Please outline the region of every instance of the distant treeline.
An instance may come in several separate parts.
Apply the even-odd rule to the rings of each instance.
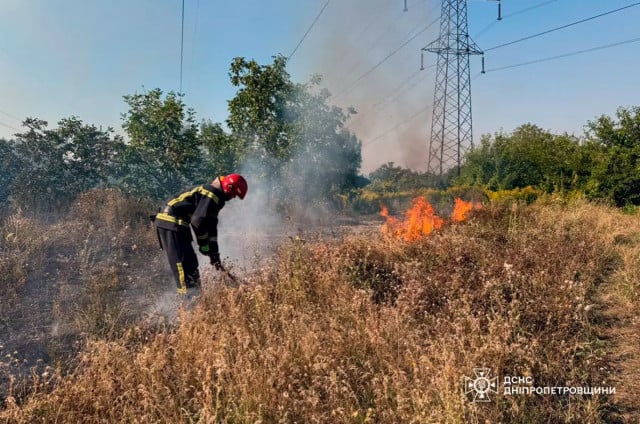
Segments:
[[[587,123],[585,136],[581,137],[565,134],[557,135],[531,124],[522,125],[510,134],[501,133],[483,136],[481,143],[467,154],[458,174],[457,169],[451,170],[448,175],[439,178],[427,173],[420,173],[387,163],[369,175],[371,183],[364,189],[370,193],[383,194],[422,189],[426,187],[445,188],[453,186],[466,186],[479,187],[495,191],[533,187],[545,193],[579,192],[589,199],[604,201],[619,206],[640,205],[640,107],[619,108],[614,118],[605,115]]]
[[[172,92],[165,94],[159,89],[123,97],[129,110],[121,116],[127,140],[110,129],[104,130],[74,117],[62,119],[56,128],[50,128],[45,121],[29,117],[23,123],[24,131],[7,140],[0,139],[0,202],[25,210],[62,210],[81,193],[94,188],[115,187],[130,195],[162,199],[192,185],[210,181],[213,177],[231,172],[243,172],[256,184],[267,188],[268,199],[286,199],[304,202],[329,199],[336,194],[360,184],[361,145],[354,135],[342,128],[350,113],[327,104],[328,92],[319,88],[320,79],[316,77],[306,84],[293,83],[285,69],[286,59],[276,56],[272,64],[262,66],[238,57],[232,62],[229,75],[238,92],[229,102],[229,115],[225,125],[208,121],[197,122],[194,110],[186,106],[179,94]]]
[[[387,163],[370,174],[368,179],[360,175],[361,142],[343,126],[355,111],[329,105],[329,91],[320,88],[320,77],[314,77],[305,84],[293,83],[286,71],[286,59],[278,56],[267,66],[240,57],[233,60],[229,74],[237,93],[228,103],[229,115],[224,125],[205,120],[197,122],[195,111],[187,107],[179,94],[172,92],[165,94],[159,89],[123,97],[129,110],[121,116],[127,139],[73,117],[62,119],[54,129],[40,119],[28,118],[23,123],[24,131],[9,140],[0,139],[0,201],[15,208],[38,211],[64,210],[79,194],[95,188],[115,187],[132,196],[163,199],[187,187],[208,181],[215,176],[231,172],[244,172],[253,184],[259,183],[268,200],[283,208],[288,204],[314,205],[319,202],[370,212],[379,208],[378,200],[381,196],[426,189],[445,189],[460,185],[496,190],[509,190],[531,186],[543,192],[576,192],[620,206],[640,204],[640,107],[620,108],[614,117],[602,116],[588,123],[583,138],[565,134],[558,135],[526,123],[509,134],[484,135],[480,144],[467,154],[460,169],[453,169],[443,176],[417,172]]]

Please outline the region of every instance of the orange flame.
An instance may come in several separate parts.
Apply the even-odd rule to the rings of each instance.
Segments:
[[[442,227],[445,221],[436,215],[433,206],[426,201],[424,197],[420,196],[413,199],[411,208],[406,211],[403,221],[389,215],[388,208],[382,204],[380,213],[382,217],[386,218],[386,222],[382,228],[383,234],[397,238],[402,238],[408,241],[413,241]],[[456,197],[453,211],[451,217],[451,222],[461,222],[465,221],[472,210],[483,208],[480,203],[467,202]]]
[[[467,202],[459,198],[455,198],[454,208],[450,219],[454,222],[462,222],[466,220],[470,212],[474,209],[482,209],[482,204],[478,203]]]
[[[383,226],[382,230],[384,234],[393,236],[397,238],[403,238],[408,241],[413,241],[424,235],[428,235],[435,229],[441,228],[445,221],[436,215],[432,206],[421,196],[413,199],[411,208],[405,212],[405,219],[401,221],[393,217],[389,216],[387,207],[382,206],[381,215],[386,218],[386,222]]]

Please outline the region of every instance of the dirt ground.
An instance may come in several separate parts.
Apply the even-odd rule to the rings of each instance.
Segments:
[[[96,297],[108,295],[111,307],[101,312],[119,316],[110,318],[119,323],[149,321],[171,322],[175,317],[179,303],[172,277],[163,252],[154,246],[152,250],[131,255],[125,264],[119,264],[117,272],[118,284],[104,292],[92,290],[77,273],[78,264],[75,252],[55,251],[46,252],[45,269],[30,269],[26,280],[9,302],[4,302],[1,309],[3,318],[0,322],[0,405],[10,392],[18,397],[27,392],[26,381],[34,376],[49,372],[51,368],[72,368],[74,356],[81,348],[88,335],[81,331],[87,320],[98,318],[89,316],[87,301],[101,303]],[[323,226],[305,226],[292,223],[283,229],[254,233],[226,232],[220,242],[225,262],[234,275],[241,276],[265,264],[280,244],[293,240],[316,240],[379,231],[380,219],[372,217],[363,221],[343,217]],[[208,264],[207,258],[200,256],[200,269],[205,281],[226,281],[225,276],[215,272]],[[97,278],[112,278],[108,271],[104,277],[96,270]]]

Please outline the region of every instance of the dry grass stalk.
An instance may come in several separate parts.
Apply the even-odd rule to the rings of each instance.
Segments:
[[[278,253],[273,265],[256,272],[239,289],[210,284],[194,310],[181,312],[179,324],[162,329],[134,326],[119,338],[93,340],[81,354],[76,372],[58,381],[53,389],[39,390],[21,405],[9,403],[0,417],[11,422],[217,422],[243,423],[266,422],[406,423],[449,422],[602,422],[616,399],[600,396],[498,396],[489,404],[471,403],[464,394],[463,381],[477,366],[489,366],[496,375],[532,376],[537,386],[610,386],[605,345],[599,338],[598,286],[614,276],[631,301],[637,297],[637,278],[627,267],[637,265],[640,228],[637,221],[621,223],[615,211],[578,202],[567,207],[552,204],[529,207],[492,206],[476,212],[465,224],[447,225],[430,236],[411,243],[381,237],[355,236],[332,242],[307,243],[294,239]],[[621,262],[616,232],[634,240]]]

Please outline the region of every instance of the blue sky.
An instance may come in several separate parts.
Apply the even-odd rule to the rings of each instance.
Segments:
[[[74,115],[91,124],[113,127],[122,133],[120,115],[127,110],[121,96],[159,87],[164,91],[179,90],[180,58],[181,0],[0,0],[0,137],[10,137],[27,115],[44,119],[54,126],[59,119]],[[363,141],[363,172],[367,173],[388,161],[421,170],[425,169],[427,138],[429,133],[435,69],[420,70],[420,49],[437,37],[438,23],[415,36],[439,15],[440,0],[409,0],[409,11],[403,12],[403,0],[332,0],[288,64],[292,79],[303,83],[312,73],[322,74],[338,105],[352,105],[362,113],[349,125]],[[480,57],[471,57],[474,137],[502,130],[510,131],[527,121],[553,131],[582,135],[586,122],[602,114],[613,115],[617,107],[640,105],[640,42],[557,60],[479,75]],[[227,76],[232,57],[243,56],[267,64],[275,54],[290,54],[327,0],[185,0],[183,88],[187,105],[194,108],[199,119],[225,121],[227,101],[236,93]],[[493,1],[468,0],[469,34],[484,49],[633,3],[628,0],[502,0],[504,20],[496,23],[497,5]],[[487,70],[640,37],[640,5],[579,25],[486,53]],[[435,55],[425,55],[425,66],[435,64]],[[385,62],[380,61],[397,49]]]

